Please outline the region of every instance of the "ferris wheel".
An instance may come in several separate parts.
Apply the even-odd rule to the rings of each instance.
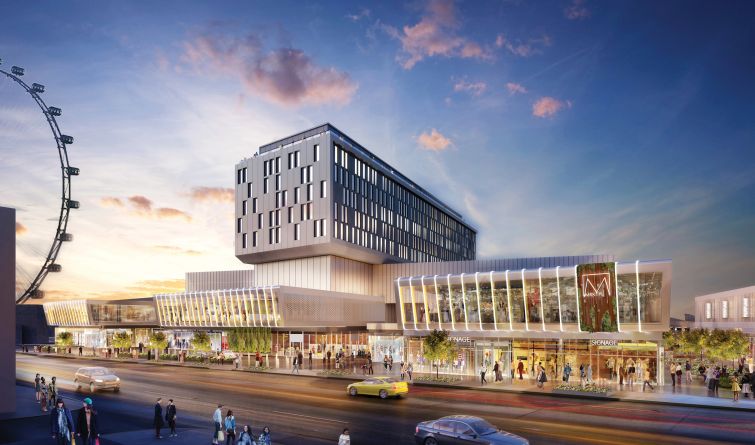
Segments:
[[[61,272],[62,266],[56,262],[62,245],[73,240],[73,235],[67,231],[70,209],[79,209],[79,202],[71,199],[71,177],[79,175],[79,169],[70,165],[67,147],[73,143],[73,137],[62,133],[56,120],[62,113],[61,108],[46,105],[40,95],[45,92],[45,86],[38,83],[33,83],[29,85],[21,79],[25,72],[24,68],[17,66],[12,66],[9,73],[0,67],[0,79],[5,77],[11,81],[10,83],[23,89],[33,100],[39,108],[52,134],[57,151],[57,157],[59,161],[61,186],[60,191],[60,207],[57,218],[57,227],[54,232],[48,235],[52,238],[51,243],[47,242],[43,248],[36,249],[39,253],[39,264],[33,264],[20,271],[17,265],[16,303],[21,304],[32,298],[42,298],[44,294],[40,287],[49,273]]]

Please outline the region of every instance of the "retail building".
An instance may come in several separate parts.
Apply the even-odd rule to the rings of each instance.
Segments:
[[[498,361],[505,375],[512,376],[521,361],[529,376],[540,363],[555,376],[567,362],[576,370],[580,364],[592,364],[594,379],[615,378],[620,365],[662,370],[661,334],[668,329],[672,263],[668,260],[623,262],[606,255],[476,260],[476,232],[464,217],[331,125],[326,124],[261,147],[257,154],[236,164],[235,252],[240,261],[254,265],[244,271],[188,273],[186,292],[158,295],[143,301],[49,303],[44,306],[51,325],[100,332],[104,329],[166,330],[176,345],[183,345],[195,330],[210,330],[215,336],[215,347],[225,348],[224,333],[236,328],[261,328],[271,331],[273,354],[286,355],[298,350],[311,351],[319,358],[328,352],[369,353],[376,362],[387,356],[412,362],[416,371],[431,370],[423,355],[422,338],[435,329],[448,330],[458,347],[457,358],[442,365],[441,372],[473,375]],[[100,343],[107,343],[107,334],[99,333]]]

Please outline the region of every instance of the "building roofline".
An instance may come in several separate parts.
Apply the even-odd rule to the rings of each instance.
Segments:
[[[387,174],[395,176],[406,187],[439,208],[476,233],[478,232],[476,228],[464,219],[463,215],[449,206],[376,155],[330,123],[327,122],[311,128],[260,146],[258,152],[260,155],[306,139],[315,135],[330,131],[346,141],[354,148],[361,151],[360,155],[367,157],[371,160]]]

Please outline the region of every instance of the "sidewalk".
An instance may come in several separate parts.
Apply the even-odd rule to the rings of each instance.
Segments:
[[[508,378],[501,382],[493,383],[491,377],[488,384],[483,386],[479,384],[479,377],[467,376],[456,376],[462,378],[457,382],[449,383],[417,382],[413,385],[488,391],[498,391],[547,396],[598,399],[602,400],[660,404],[751,411],[755,411],[755,398],[740,398],[740,402],[734,402],[732,392],[726,389],[720,389],[717,397],[712,395],[703,384],[701,378],[696,377],[692,384],[683,384],[675,388],[668,384],[662,387],[656,386],[654,390],[642,391],[642,384],[635,383],[631,389],[626,385],[620,386],[616,383],[607,383],[610,392],[608,397],[585,395],[557,394],[552,392],[553,387],[562,381],[548,381],[544,388],[538,388],[534,382],[528,379],[521,380]],[[335,378],[353,381],[367,378],[359,366],[348,369],[335,369],[331,360],[331,367],[323,366],[322,360],[313,359],[313,366],[310,370],[306,357],[304,367],[297,373],[292,374],[291,357],[271,357],[270,362],[274,367],[262,370],[246,367],[236,370],[234,365],[183,363],[126,358],[122,359],[86,356],[82,359],[170,366],[181,366],[252,373],[257,372],[324,378]],[[394,362],[393,371],[386,371],[380,363],[374,363],[374,375],[379,376],[389,375],[399,377],[400,373],[398,363]],[[16,352],[21,354],[78,359],[77,355]],[[415,372],[414,377],[430,375],[426,373]],[[571,384],[579,383],[572,378]]]

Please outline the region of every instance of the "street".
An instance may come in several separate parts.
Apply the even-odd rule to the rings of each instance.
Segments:
[[[211,434],[211,416],[217,402],[234,411],[238,425],[250,423],[256,433],[265,425],[271,428],[274,438],[284,439],[285,443],[313,444],[334,443],[343,428],[349,427],[353,444],[414,444],[413,433],[417,422],[452,414],[469,414],[483,417],[500,428],[526,437],[534,444],[573,444],[582,443],[639,444],[751,443],[755,428],[752,413],[722,410],[610,401],[602,401],[467,390],[413,386],[407,398],[385,400],[364,397],[352,398],[345,393],[346,380],[123,363],[17,355],[17,377],[19,381],[32,381],[36,372],[49,377],[55,375],[67,395],[73,395],[73,374],[78,367],[96,365],[110,367],[122,379],[121,393],[99,392],[92,396],[101,415],[104,436],[116,429],[110,426],[114,419],[130,419],[134,429],[148,429],[151,424],[153,406],[157,397],[175,399],[179,414],[179,430],[188,428],[206,430],[208,439]],[[47,428],[46,418],[40,428]],[[118,425],[119,431],[128,426]]]

